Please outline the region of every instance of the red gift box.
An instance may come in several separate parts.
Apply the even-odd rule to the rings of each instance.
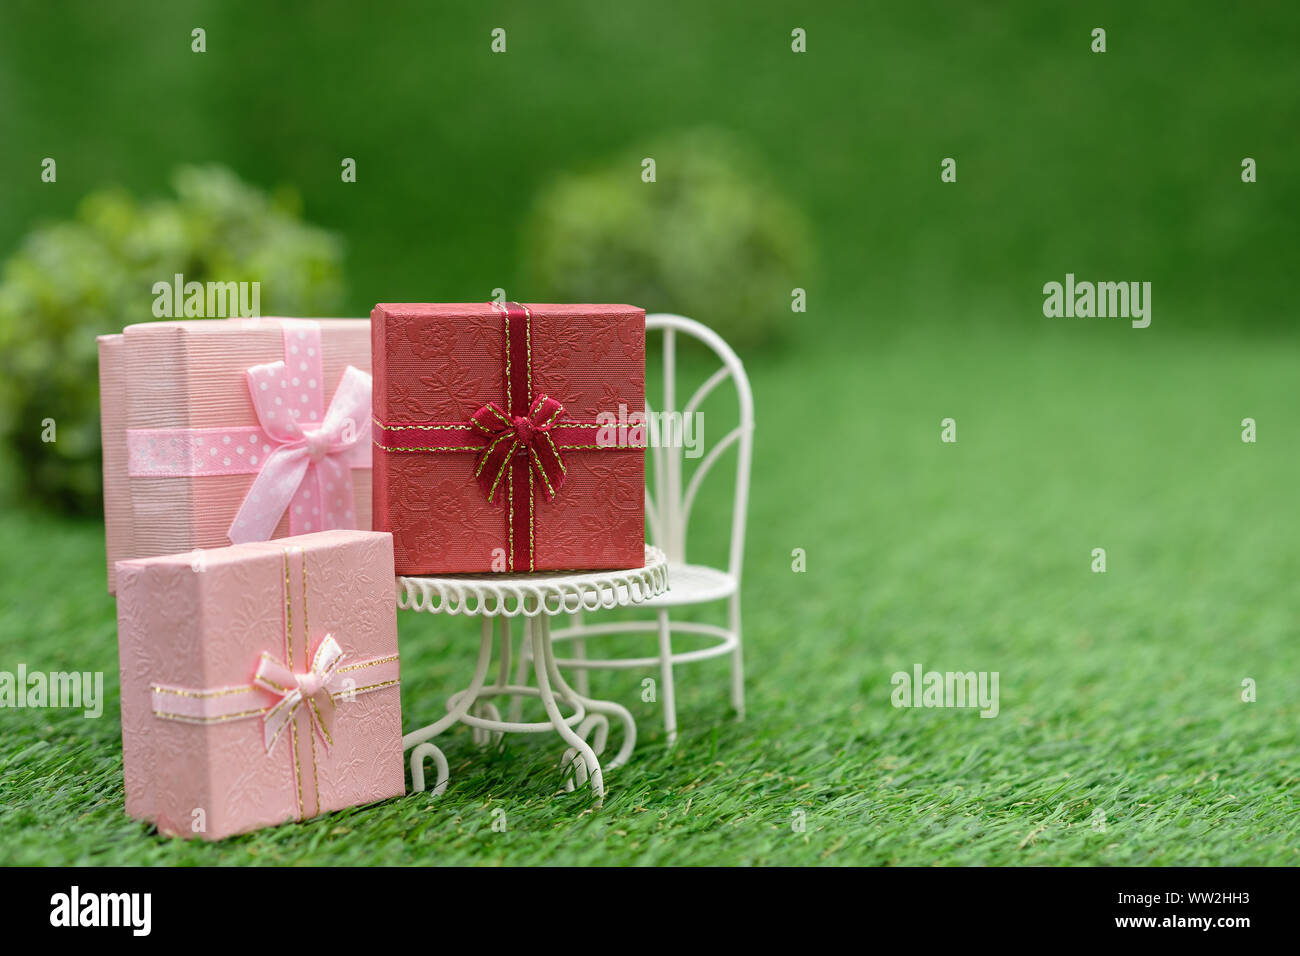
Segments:
[[[474,303],[466,304],[378,304],[372,312],[374,438],[373,473],[374,528],[393,532],[397,574],[415,574],[640,567],[644,558],[644,427],[636,427],[644,412],[644,310],[624,305]]]

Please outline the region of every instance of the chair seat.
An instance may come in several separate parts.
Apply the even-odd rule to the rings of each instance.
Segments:
[[[669,562],[668,570],[668,591],[646,602],[641,606],[658,608],[703,603],[727,598],[737,591],[737,580],[728,573],[707,566]]]

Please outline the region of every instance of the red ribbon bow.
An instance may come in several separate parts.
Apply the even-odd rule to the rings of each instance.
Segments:
[[[488,500],[494,503],[500,500],[505,476],[513,458],[526,458],[539,479],[547,499],[552,500],[568,475],[558,448],[550,431],[564,415],[563,405],[543,394],[539,394],[533,401],[525,416],[509,416],[494,402],[487,403],[471,416],[471,424],[487,436],[487,442],[477,460],[475,475]]]

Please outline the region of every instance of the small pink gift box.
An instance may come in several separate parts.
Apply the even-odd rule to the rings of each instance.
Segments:
[[[118,562],[118,618],[126,812],[156,824],[160,832],[211,840],[404,793],[392,538],[388,533],[338,530],[170,556]]]
[[[369,321],[258,318],[154,322],[128,326],[122,334],[99,337],[108,592],[115,592],[114,565],[118,561],[340,528],[371,529],[371,417]]]

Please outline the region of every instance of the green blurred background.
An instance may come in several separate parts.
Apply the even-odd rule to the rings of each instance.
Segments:
[[[289,184],[301,194],[307,218],[347,238],[347,314],[365,314],[375,300],[481,300],[496,286],[528,299],[520,268],[521,224],[545,182],[625,153],[641,156],[665,134],[703,125],[734,132],[812,222],[822,265],[802,331],[823,331],[850,321],[880,334],[922,321],[953,328],[983,322],[1019,336],[1041,331],[1040,286],[1065,274],[1151,280],[1156,288],[1155,336],[1195,324],[1217,332],[1290,328],[1300,120],[1296,98],[1300,18],[1294,3],[933,3],[791,5],[759,2],[557,3],[316,3],[302,16],[252,0],[58,4],[11,0],[0,11],[0,176],[5,185],[0,250],[11,250],[35,221],[69,215],[87,191],[114,182],[142,195],[161,194],[180,164],[219,162],[266,189]],[[57,186],[39,182],[40,160],[49,155],[60,163]],[[1244,155],[1258,160],[1260,182],[1247,188],[1239,178]],[[939,184],[939,162],[958,159],[958,184]],[[1089,30],[1108,29],[1108,52],[1091,54]],[[507,28],[508,53],[490,53],[490,30]],[[672,183],[673,155],[657,155],[659,184]],[[344,156],[358,160],[357,184],[339,181]],[[790,52],[794,26],[807,30],[808,53]],[[207,30],[207,53],[190,52],[190,30]],[[644,188],[633,166],[626,188]],[[1083,334],[1114,332],[1093,321]]]
[[[453,815],[505,791],[525,822],[513,848],[476,843],[465,825],[414,824],[410,806],[347,818],[395,861],[419,857],[412,831],[460,861],[821,862],[1295,862],[1298,633],[1296,234],[1300,197],[1300,10],[1293,2],[866,3],[316,3],[298,13],[251,0],[58,4],[8,0],[0,10],[0,257],[40,223],[73,218],[86,195],[114,185],[141,199],[169,197],[178,167],[220,165],[339,240],[335,314],[365,315],[376,301],[539,299],[560,244],[547,239],[626,206],[636,241],[621,289],[711,224],[781,223],[790,248],[716,248],[692,281],[614,297],[724,325],[754,378],[759,420],[747,582],[750,720],[726,725],[720,667],[680,691],[684,746],[665,754],[651,707],[638,711],[646,737],[603,818],[575,822],[564,802],[521,792],[518,766],[474,771],[440,805]],[[83,727],[50,712],[30,715],[0,754],[0,783],[12,786],[10,823],[29,828],[13,859],[320,859],[324,823],[251,837],[224,849],[145,847],[122,815],[112,726],[81,745],[92,774],[42,806],[34,799]],[[114,668],[112,606],[100,589],[99,524],[31,509],[6,480],[1,662]],[[1003,669],[1003,717],[993,722],[891,710],[888,673],[921,660],[928,668]],[[1153,283],[1152,326],[1135,331],[1122,319],[1044,319],[1042,285],[1077,278]],[[645,190],[671,196],[701,143],[716,143],[749,202],[723,201],[695,220],[643,215]],[[406,706],[429,710],[469,671],[468,650],[431,628],[428,644],[407,645]],[[41,565],[66,567],[79,596],[49,601]],[[812,813],[812,836],[780,842],[791,807]],[[546,833],[579,826],[596,841],[563,849]],[[1270,689],[1250,708],[1236,698],[1246,675]],[[1088,575],[1089,550],[1111,547],[1108,576]],[[732,298],[763,335],[721,321]],[[960,444],[940,446],[939,420],[958,418]],[[791,574],[791,548],[806,547],[814,574]],[[1113,815],[1111,835],[1088,830],[1098,805]],[[1244,416],[1260,421],[1260,445],[1239,441]],[[584,175],[590,214],[565,199]],[[793,286],[807,289],[808,312],[789,312]],[[40,182],[42,158],[57,158],[58,183]],[[1107,29],[1107,53],[1090,52],[1092,28]],[[939,182],[944,157],[957,159],[957,183]],[[642,156],[656,158],[657,183],[641,182]],[[1258,183],[1241,182],[1242,158],[1258,162]],[[807,53],[791,52],[792,28],[807,30]],[[507,53],[489,51],[495,27],[507,30]],[[191,53],[192,28],[205,28],[207,52]],[[340,181],[343,158],[357,160],[357,182]],[[580,210],[576,223],[554,224],[555,208]],[[694,790],[694,815],[677,820],[685,791]],[[263,311],[275,312],[276,287],[266,281]]]

